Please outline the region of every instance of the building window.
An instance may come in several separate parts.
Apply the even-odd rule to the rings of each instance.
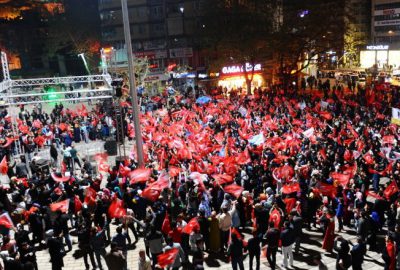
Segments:
[[[375,5],[375,10],[382,10],[389,9],[400,8],[400,2],[395,2],[397,3],[380,4]]]

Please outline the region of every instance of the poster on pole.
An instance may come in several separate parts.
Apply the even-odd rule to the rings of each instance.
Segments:
[[[400,125],[400,109],[396,108],[392,108],[392,114],[391,123],[398,125]]]

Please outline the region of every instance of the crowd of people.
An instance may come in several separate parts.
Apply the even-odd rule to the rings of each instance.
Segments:
[[[48,248],[53,270],[63,269],[65,254],[73,250],[71,235],[78,237],[78,250],[75,255],[83,258],[86,269],[126,270],[128,251],[139,241],[144,241],[145,249],[139,251],[138,269],[204,269],[207,254],[217,254],[229,260],[233,269],[244,269],[244,254],[249,253],[249,269],[260,269],[260,258],[263,252],[273,270],[279,263],[285,268],[294,267],[294,254],[301,252],[307,230],[319,232],[322,248],[336,255],[336,269],[361,269],[367,249],[381,252],[387,270],[400,268],[400,207],[398,199],[400,175],[398,127],[391,123],[391,107],[398,107],[400,99],[396,91],[385,91],[375,88],[354,92],[338,88],[305,91],[285,90],[278,86],[265,89],[256,89],[253,95],[238,95],[234,90],[226,97],[218,88],[206,98],[179,94],[142,97],[143,110],[140,119],[142,132],[145,167],[138,167],[135,147],[128,158],[112,165],[106,153],[84,158],[73,145],[82,141],[89,146],[93,140],[106,138],[115,133],[116,123],[107,104],[93,106],[90,111],[83,105],[71,110],[58,103],[50,113],[35,107],[31,113],[22,107],[17,120],[11,119],[6,110],[1,114],[0,169],[3,184],[0,189],[0,225],[2,238],[1,253],[4,269],[39,269],[35,254],[38,249]],[[127,139],[134,139],[135,135],[128,99],[121,104],[124,109],[124,131]],[[48,169],[38,166],[37,150],[50,148]],[[354,243],[339,236],[343,229],[355,231],[357,239]],[[320,254],[314,254],[309,262],[327,270]],[[16,158],[16,140],[27,153]],[[282,263],[275,260],[279,249],[284,257]],[[385,243],[380,243],[381,236],[385,236]]]

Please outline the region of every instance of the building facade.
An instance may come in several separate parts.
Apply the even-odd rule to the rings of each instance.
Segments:
[[[135,57],[148,57],[150,72],[147,78],[147,82],[167,80],[165,74],[168,67],[176,67],[180,70],[174,75],[177,77],[193,77],[197,70],[204,70],[204,62],[200,56],[199,51],[194,44],[194,34],[197,27],[201,27],[198,19],[201,13],[202,6],[201,5],[202,1],[194,0],[128,0],[128,4],[132,42]],[[127,65],[126,53],[122,19],[121,0],[99,0],[99,10],[101,22],[102,42],[103,47],[113,47],[113,52],[111,69],[116,68],[124,69]]]
[[[382,44],[389,45],[393,47],[400,47],[400,1],[386,0],[372,0],[371,29],[372,36],[371,40],[375,45]]]

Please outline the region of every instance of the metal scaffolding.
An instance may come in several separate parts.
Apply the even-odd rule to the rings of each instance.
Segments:
[[[0,84],[0,100],[2,100],[2,106],[8,107],[10,112],[13,133],[16,137],[18,128],[17,121],[17,117],[15,107],[22,105],[57,102],[84,101],[106,99],[112,99],[113,93],[113,89],[111,85],[112,81],[110,74],[108,74],[106,65],[102,67],[102,74],[98,75],[73,76],[65,77],[40,78],[24,79],[20,79],[12,80],[10,76],[7,56],[5,52],[1,52],[1,65],[3,76],[3,80]],[[70,87],[71,91],[67,91],[63,90],[49,93],[44,91],[44,87],[51,85],[63,85],[66,87]],[[20,144],[19,139],[15,143],[15,152],[17,156],[25,154]],[[82,88],[73,88],[73,84],[81,84]],[[49,99],[50,94],[56,97]],[[28,92],[27,89],[32,89],[33,91]]]

